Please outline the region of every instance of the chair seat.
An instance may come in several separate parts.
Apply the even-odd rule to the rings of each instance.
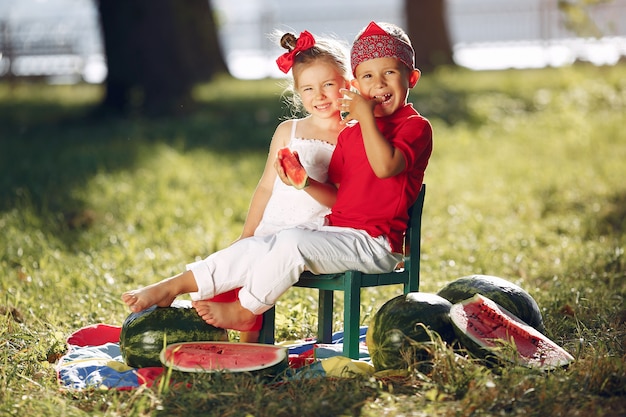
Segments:
[[[334,291],[344,291],[344,326],[343,355],[355,359],[359,358],[360,316],[361,303],[360,292],[361,288],[403,284],[403,293],[415,292],[419,290],[419,275],[421,248],[421,221],[426,187],[424,183],[417,199],[409,211],[409,221],[405,235],[405,255],[403,263],[403,267],[387,273],[373,274],[367,274],[356,271],[346,271],[342,273],[316,275],[309,272],[303,272],[295,286],[299,287],[319,289],[318,336],[318,341],[322,343],[331,343],[332,333]],[[260,337],[260,342],[273,344],[275,340],[275,307],[264,313],[264,319]]]
[[[329,290],[344,290],[345,273],[315,275],[309,272],[304,272],[294,286],[308,288],[313,288]],[[373,274],[361,274],[361,280],[360,287],[371,287],[387,285],[404,284],[408,281],[403,269],[387,273]]]

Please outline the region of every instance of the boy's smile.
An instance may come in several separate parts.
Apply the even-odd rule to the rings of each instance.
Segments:
[[[388,57],[367,60],[358,65],[355,72],[356,77],[353,81],[353,86],[357,88],[363,97],[376,100],[379,104],[375,107],[374,112],[376,117],[386,116],[392,114],[405,105],[408,94],[408,90],[413,87],[419,78],[419,71],[414,70],[412,71],[397,59]]]

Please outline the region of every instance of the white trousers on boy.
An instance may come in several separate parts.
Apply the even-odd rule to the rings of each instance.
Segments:
[[[316,274],[337,273],[349,270],[358,270],[365,273],[379,273],[392,271],[402,258],[401,254],[391,252],[390,246],[385,236],[374,238],[361,230],[310,223],[294,228],[286,229],[268,236],[254,236],[240,240],[228,247],[212,254],[203,260],[187,265],[187,269],[193,272],[198,288],[197,292],[190,294],[193,300],[207,299],[235,288],[242,287],[239,293],[239,299],[242,306],[258,316],[273,306],[278,298],[288,289],[296,283],[301,273],[306,270]]]

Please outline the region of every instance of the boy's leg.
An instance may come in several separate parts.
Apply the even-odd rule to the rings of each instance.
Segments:
[[[302,228],[287,229],[277,233],[262,260],[256,266],[252,279],[245,284],[239,294],[241,305],[256,314],[261,314],[273,305],[278,298],[289,288],[295,284],[305,269],[315,274],[343,272],[347,270],[359,270],[366,273],[392,272],[402,255],[392,253],[386,237],[373,238],[363,231],[349,228],[324,226],[314,230]]]

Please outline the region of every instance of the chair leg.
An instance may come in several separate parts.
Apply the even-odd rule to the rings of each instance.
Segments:
[[[332,290],[319,290],[318,311],[318,340],[322,343],[332,343],[333,310],[334,294]]]
[[[361,282],[361,273],[357,271],[350,271],[346,273],[344,295],[344,329],[343,352],[344,356],[354,359],[359,359],[360,318],[360,312],[361,302],[360,298]]]
[[[275,307],[272,308],[264,313],[263,314],[263,322],[259,337],[259,342],[266,344],[275,344]]]

